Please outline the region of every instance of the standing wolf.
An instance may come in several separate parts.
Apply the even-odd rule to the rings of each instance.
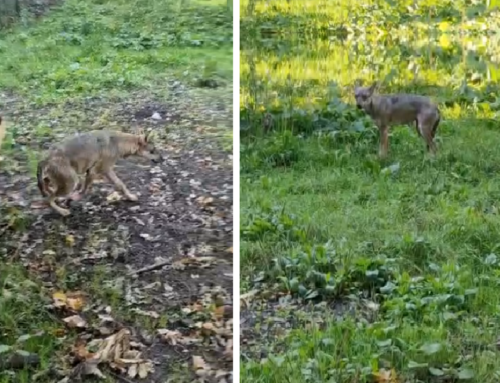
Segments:
[[[144,134],[132,134],[115,131],[95,130],[85,133],[76,135],[51,148],[46,158],[39,162],[37,169],[37,181],[39,189],[43,196],[48,198],[49,205],[61,215],[66,216],[70,214],[70,210],[62,208],[55,203],[56,197],[68,197],[72,200],[78,200],[88,192],[97,175],[103,175],[121,191],[128,200],[137,201],[137,196],[132,194],[114,172],[113,168],[118,159],[134,155],[145,157],[155,162],[161,159],[148,135]],[[79,174],[85,174],[85,180],[82,190],[76,190],[79,184]]]
[[[380,144],[379,153],[380,157],[386,157],[388,150],[388,134],[390,126],[397,124],[407,124],[415,122],[417,133],[423,138],[426,143],[428,151],[435,155],[437,150],[434,139],[440,120],[440,113],[438,107],[428,98],[423,96],[408,94],[392,94],[386,95],[374,94],[377,83],[376,81],[372,86],[368,87],[357,86],[355,89],[355,96],[357,107],[364,110],[374,121],[380,132]]]

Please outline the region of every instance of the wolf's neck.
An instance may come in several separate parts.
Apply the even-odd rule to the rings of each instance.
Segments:
[[[131,134],[125,134],[121,136],[121,144],[118,145],[118,151],[120,156],[122,157],[126,157],[132,155],[136,153],[138,148],[138,141],[136,136]]]

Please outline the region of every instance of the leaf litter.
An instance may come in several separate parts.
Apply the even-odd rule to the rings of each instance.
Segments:
[[[61,319],[61,328],[54,331],[54,336],[69,340],[68,335],[77,336],[70,352],[55,356],[52,367],[57,366],[61,382],[70,382],[92,375],[101,378],[113,372],[132,381],[155,381],[169,374],[168,367],[176,363],[192,372],[192,381],[232,382],[232,157],[220,150],[218,142],[203,135],[204,130],[197,129],[197,116],[212,114],[205,99],[196,96],[181,98],[167,106],[148,95],[136,95],[128,99],[135,101],[95,99],[68,102],[63,109],[73,113],[54,114],[50,107],[37,107],[19,102],[6,104],[6,111],[16,125],[26,127],[24,134],[29,136],[34,114],[51,118],[56,136],[63,126],[92,126],[94,116],[105,115],[124,127],[134,120],[155,130],[160,150],[164,150],[165,158],[163,164],[152,167],[146,162],[131,160],[117,164],[116,170],[120,177],[140,198],[140,203],[134,204],[122,200],[107,183],[97,181],[93,192],[85,199],[71,204],[72,215],[64,219],[55,215],[45,206],[30,207],[30,201],[40,200],[33,178],[0,172],[0,197],[5,205],[17,214],[6,229],[9,239],[2,243],[7,252],[15,251],[20,262],[43,279],[51,297],[50,309]],[[166,120],[144,119],[141,110],[157,110],[163,117],[167,109],[186,114],[183,119],[175,120],[176,113],[170,112],[169,125],[166,130]],[[5,159],[20,172],[26,171],[22,155]],[[14,229],[19,219],[26,220],[28,229],[24,234]],[[65,285],[68,277],[79,290],[70,291],[57,288]],[[38,138],[26,141],[48,147],[49,141]],[[118,294],[120,304],[109,301],[108,294]],[[231,115],[226,113],[227,127],[231,126]],[[104,273],[95,281],[97,267]]]

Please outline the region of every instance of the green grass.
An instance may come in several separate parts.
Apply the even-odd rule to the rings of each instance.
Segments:
[[[21,91],[41,102],[97,95],[110,91],[120,92],[139,87],[157,86],[164,84],[165,76],[183,75],[188,80],[193,81],[196,74],[213,76],[224,79],[232,78],[232,17],[225,5],[218,1],[203,1],[188,3],[175,0],[119,1],[105,2],[96,0],[83,3],[70,0],[35,25],[6,31],[0,39],[0,87]],[[205,71],[206,67],[212,68],[209,74]]]
[[[40,281],[34,280],[20,267],[3,263],[0,272],[0,360],[7,360],[14,352],[21,353],[26,352],[38,355],[40,359],[39,371],[46,371],[55,353],[61,350],[61,340],[55,335],[55,331],[60,330],[61,326],[50,314],[47,308],[43,289],[40,288]],[[32,376],[28,370],[21,369],[15,375],[18,382],[32,382]],[[0,374],[0,383],[12,382],[12,373],[4,369]]]
[[[481,39],[472,32],[461,35],[439,29],[445,14],[455,12],[446,2],[426,21],[429,30],[423,35],[396,25],[375,38],[372,24],[343,22],[349,33],[327,37],[315,18],[305,19],[308,34],[293,34],[290,14],[300,14],[299,2],[258,2],[253,14],[242,12],[249,34],[242,36],[241,93],[242,138],[241,149],[241,242],[242,292],[256,289],[268,296],[290,295],[293,299],[274,306],[274,313],[251,306],[256,313],[271,321],[288,311],[293,318],[303,318],[293,328],[270,340],[261,336],[252,345],[242,347],[241,377],[243,382],[373,382],[380,369],[395,370],[399,381],[426,382],[460,379],[476,382],[497,382],[500,376],[499,355],[495,345],[499,334],[500,230],[497,147],[500,140],[499,66],[500,58],[496,37]],[[412,127],[394,127],[391,131],[389,159],[382,161],[377,158],[378,134],[370,120],[352,106],[355,80],[381,80],[383,92],[412,92],[428,95],[437,102],[444,118],[438,130],[439,154],[434,161],[425,156],[425,146]],[[271,16],[282,21],[283,30],[269,35],[255,31],[265,32]],[[307,5],[328,16],[335,8],[311,0]],[[354,4],[352,19],[369,19],[373,14]],[[408,16],[403,6],[391,10],[390,20],[402,20]],[[495,23],[487,13],[480,14],[474,22]],[[314,322],[310,305],[320,312],[320,322]],[[352,307],[353,314],[339,313],[338,306]],[[386,16],[381,12],[376,27],[383,29]],[[454,6],[465,17],[472,9]],[[385,2],[373,2],[383,10]],[[262,361],[256,349],[267,355]],[[339,16],[348,7],[337,9]]]

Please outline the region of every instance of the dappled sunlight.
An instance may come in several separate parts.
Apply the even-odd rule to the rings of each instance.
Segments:
[[[421,38],[406,46],[398,39],[383,38],[376,44],[363,43],[355,39],[335,40],[316,39],[307,44],[297,42],[292,46],[276,42],[277,51],[268,49],[265,43],[256,43],[249,56],[242,52],[240,69],[241,77],[241,104],[243,108],[251,110],[257,104],[260,113],[264,110],[274,110],[292,102],[294,109],[321,107],[330,94],[330,84],[335,83],[338,88],[338,95],[344,102],[352,103],[354,83],[359,80],[369,83],[382,80],[384,87],[390,82],[393,90],[409,88],[419,89],[425,86],[426,92],[442,101],[455,96],[464,78],[475,79],[468,84],[469,89],[482,89],[485,83],[479,79],[495,81],[500,73],[496,65],[495,50],[500,50],[492,42],[481,37],[462,39],[458,36],[452,36],[443,48],[441,36],[436,35],[427,39]],[[253,81],[260,92],[249,92],[248,85]],[[376,69],[377,78],[374,73],[369,67]],[[287,96],[281,97],[284,92]]]

